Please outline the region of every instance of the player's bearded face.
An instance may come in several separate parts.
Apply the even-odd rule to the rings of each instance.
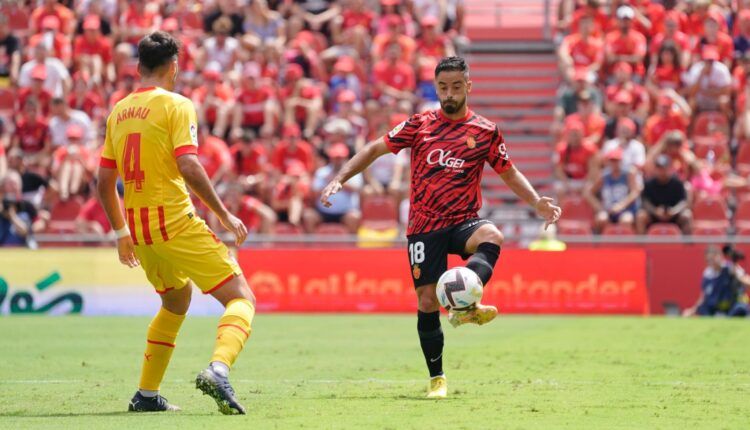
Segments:
[[[440,100],[441,107],[443,111],[449,114],[454,114],[458,112],[462,109],[466,102],[466,97],[465,95],[460,99],[453,95],[447,97]]]

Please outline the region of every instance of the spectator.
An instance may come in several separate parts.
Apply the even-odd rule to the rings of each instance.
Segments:
[[[337,97],[337,110],[335,114],[331,116],[331,119],[343,119],[348,121],[352,125],[354,133],[358,136],[364,136],[368,125],[366,120],[359,114],[355,108],[355,103],[357,103],[356,95],[353,91],[347,90],[342,90]]]
[[[673,90],[664,90],[659,96],[657,100],[657,111],[648,118],[644,130],[644,137],[645,143],[649,146],[655,145],[666,132],[677,130],[687,134],[687,129],[692,112],[687,102]]]
[[[313,137],[316,128],[323,117],[323,101],[321,89],[314,83],[310,80],[304,77],[304,73],[302,67],[298,64],[292,63],[287,65],[287,69],[285,75],[285,85],[279,90],[279,99],[283,100],[284,108],[284,125],[295,121],[303,129],[305,138]]]
[[[679,53],[673,42],[666,42],[661,47],[657,57],[650,67],[646,86],[654,97],[658,91],[662,89],[667,89],[680,90],[682,86],[682,67],[679,61]]]
[[[359,211],[359,192],[363,184],[362,176],[358,174],[349,180],[341,191],[331,198],[331,207],[326,207],[316,198],[316,209],[308,209],[305,214],[305,228],[307,232],[313,232],[320,223],[342,223],[353,234],[357,232],[361,215]],[[329,164],[318,169],[315,173],[312,186],[315,193],[319,193],[337,173],[349,157],[349,149],[344,145],[339,143],[331,146],[328,150]]]
[[[90,197],[82,206],[80,211],[75,220],[76,228],[76,232],[84,234],[95,234],[101,236],[106,236],[112,229],[105,212],[97,197]],[[121,205],[124,203],[120,197]]]
[[[2,178],[0,178],[0,245],[5,246],[18,246],[31,244],[30,238],[33,231],[33,225],[38,213],[36,208],[29,202],[23,199],[21,195],[21,179],[19,174],[14,171],[10,171]]]
[[[730,72],[726,65],[720,62],[718,50],[713,46],[705,46],[702,52],[703,61],[695,63],[689,70],[684,80],[687,87],[687,98],[693,111],[703,111],[720,110],[726,114],[730,114],[730,98],[732,86],[732,80]]]
[[[110,108],[114,107],[115,104],[124,98],[136,89],[135,85],[138,73],[135,67],[131,66],[125,66],[120,73],[120,78],[118,82],[118,89],[113,92],[110,97],[108,103]]]
[[[231,36],[232,26],[232,21],[227,16],[222,16],[212,24],[213,35],[204,41],[199,56],[199,66],[206,66],[210,64],[219,64],[219,70],[227,71],[233,69],[238,59],[237,55],[239,47],[239,41]]]
[[[624,171],[633,171],[640,172],[644,167],[646,159],[646,151],[643,144],[635,138],[635,133],[636,127],[635,122],[628,118],[625,118],[619,122],[617,129],[617,134],[615,138],[607,141],[602,147],[601,154],[607,155],[618,149],[622,154],[621,164]]]
[[[282,133],[283,139],[276,147],[272,155],[271,164],[280,172],[286,172],[294,164],[298,163],[309,173],[313,171],[314,165],[314,151],[311,145],[306,141],[301,139],[301,134],[300,127],[293,123],[285,126]]]
[[[673,10],[666,14],[664,24],[665,28],[664,32],[655,34],[650,44],[651,64],[656,64],[663,46],[668,43],[674,46],[677,52],[676,61],[682,69],[690,64],[691,54],[691,44],[690,37],[680,30],[680,14]]]
[[[455,55],[455,51],[449,39],[442,34],[442,29],[438,28],[439,23],[437,17],[433,16],[427,16],[421,20],[421,33],[417,43],[416,48],[420,61],[429,60],[438,60],[442,58]]]
[[[43,115],[48,116],[50,109],[50,104],[52,96],[44,87],[44,83],[47,76],[47,71],[45,65],[37,65],[31,73],[31,85],[28,87],[21,88],[18,94],[19,105],[24,106],[27,99],[31,98],[35,99]]]
[[[632,170],[622,168],[623,151],[618,147],[605,154],[606,168],[584,191],[584,196],[591,205],[595,212],[595,230],[601,232],[608,223],[616,223],[633,227],[637,208],[637,200],[641,191],[640,182],[636,173]]]
[[[42,33],[38,33],[33,35],[29,38],[28,45],[32,49],[40,44],[45,44],[50,51],[50,55],[62,61],[67,66],[71,64],[71,45],[66,35],[60,33],[60,21],[56,16],[48,15],[42,21]]]
[[[584,124],[584,142],[593,147],[599,147],[601,143],[606,125],[606,119],[601,113],[597,105],[593,102],[591,92],[585,91],[579,95],[577,112],[567,117],[566,121],[578,121]]]
[[[233,168],[231,153],[226,143],[220,138],[210,134],[207,126],[200,126],[201,134],[200,143],[198,147],[198,157],[214,187],[220,183],[231,174]]]
[[[78,195],[82,192],[90,174],[94,169],[90,153],[83,141],[84,137],[84,129],[80,126],[76,124],[70,124],[66,130],[67,144],[56,149],[53,155],[54,161],[52,167],[52,175],[57,185],[60,200],[67,201],[70,196]]]
[[[248,11],[245,15],[243,26],[244,32],[252,34],[258,37],[264,45],[279,48],[283,47],[286,41],[286,25],[282,15],[275,11],[269,9],[267,0],[253,0],[248,7]]]
[[[598,89],[590,84],[588,73],[584,70],[576,70],[572,86],[565,86],[558,92],[557,103],[555,110],[555,115],[556,123],[560,124],[568,116],[576,112],[581,95],[586,91],[589,93],[593,102],[596,106],[602,106],[602,96]]]
[[[230,117],[235,105],[234,95],[231,89],[224,83],[220,82],[222,76],[215,65],[205,69],[202,75],[204,80],[203,84],[194,90],[192,94],[192,99],[196,106],[199,122],[207,125],[212,131],[213,135],[224,137],[229,125]]]
[[[222,199],[229,211],[240,219],[251,233],[271,234],[277,217],[275,212],[270,207],[251,195],[243,194],[242,186],[236,183],[230,183],[223,193]],[[220,231],[222,227],[220,222],[213,212],[210,212],[208,221],[211,228],[215,231]]]
[[[697,170],[696,157],[694,153],[689,149],[685,135],[681,132],[676,130],[664,134],[657,144],[653,146],[647,151],[646,166],[646,171],[650,174],[654,169],[654,164],[661,155],[665,155],[669,161],[671,166],[675,169],[679,178],[684,181],[689,180]]]
[[[606,13],[601,9],[601,0],[586,0],[585,5],[574,12],[572,16],[570,31],[573,34],[581,32],[581,22],[587,18],[590,19],[593,25],[592,35],[596,37],[600,37],[604,36],[609,27],[609,20]]]
[[[49,136],[49,132],[47,119],[43,116],[39,110],[37,101],[33,98],[29,98],[23,106],[23,112],[17,116],[15,124],[15,131],[11,140],[11,147],[19,148],[28,159],[41,166],[47,166],[49,162],[49,157],[51,153],[51,146]]]
[[[0,88],[6,88],[10,86],[11,82],[15,82],[18,78],[21,61],[21,44],[19,38],[12,33],[9,26],[9,19],[4,15],[0,15],[0,52],[5,52],[0,57]]]
[[[701,283],[701,294],[695,305],[685,310],[682,316],[709,316],[726,315],[732,317],[744,317],[748,315],[749,309],[744,296],[745,288],[739,280],[734,266],[727,261],[717,247],[709,246],[706,251],[706,267],[703,273]]]
[[[127,8],[120,16],[119,20],[121,35],[125,42],[134,48],[142,37],[160,28],[162,18],[158,10],[158,5],[155,3],[150,3],[145,0],[133,0],[126,3]]]
[[[691,229],[692,214],[688,206],[687,192],[684,184],[673,171],[672,164],[668,156],[663,154],[655,159],[655,176],[646,182],[642,194],[642,207],[638,212],[636,222],[638,234],[645,234],[649,226],[654,223],[668,223],[677,224],[685,234],[689,234]]]
[[[90,119],[85,113],[79,110],[71,109],[62,98],[54,98],[51,103],[51,117],[49,123],[49,129],[51,141],[53,149],[62,146],[66,146],[68,143],[67,133],[69,126],[74,124],[79,126],[83,131],[82,144],[85,148],[92,144],[96,137],[96,132]]]
[[[57,0],[44,0],[41,5],[34,9],[29,19],[30,29],[32,34],[39,33],[44,27],[44,20],[49,16],[56,18],[63,33],[69,35],[73,32],[75,25],[75,16],[73,12],[62,4],[59,4]]]
[[[632,112],[633,98],[629,92],[623,91],[614,96],[611,115],[607,120],[604,133],[606,139],[611,139],[615,137],[620,122],[626,119],[633,121],[636,127],[635,136],[640,134],[640,123],[637,117]]]
[[[18,148],[11,148],[7,154],[9,171],[16,171],[21,177],[22,187],[21,191],[24,200],[31,202],[34,206],[38,208],[42,207],[46,191],[49,187],[49,183],[46,176],[47,172],[46,166],[42,169],[35,165],[33,160],[29,160],[30,157],[24,155],[22,151]]]
[[[243,129],[251,129],[258,135],[269,136],[272,132],[275,126],[280,120],[280,113],[273,89],[270,85],[261,84],[260,67],[254,63],[250,63],[245,66],[244,77],[241,81],[241,87],[236,95],[236,102],[233,115],[233,127],[236,135]]]
[[[113,56],[113,46],[111,40],[101,33],[101,20],[98,16],[90,15],[83,20],[83,34],[76,37],[74,43],[74,49],[75,65],[77,69],[87,71],[92,78],[97,82],[108,82],[114,77]]]
[[[720,31],[716,15],[709,14],[704,21],[704,33],[696,43],[693,52],[695,61],[699,60],[704,48],[711,46],[717,50],[719,55],[719,59],[727,68],[731,68],[734,57],[734,44],[732,38],[725,33]]]
[[[297,161],[289,164],[278,182],[272,191],[270,201],[272,209],[276,212],[278,221],[281,222],[287,222],[293,225],[297,226],[301,225],[305,201],[309,193],[309,183],[308,174],[303,164]]]
[[[46,74],[46,78],[44,84],[44,88],[56,98],[68,93],[72,85],[70,75],[66,67],[63,62],[56,58],[48,56],[48,50],[45,44],[39,44],[33,49],[34,55],[33,59],[23,64],[19,72],[18,79],[18,84],[21,88],[31,86],[32,74],[37,66],[41,65],[45,66]]]
[[[737,25],[739,30],[733,41],[734,49],[734,57],[738,59],[744,57],[750,48],[750,10],[744,9],[739,12]]]
[[[260,141],[254,140],[252,132],[245,132],[239,141],[233,144],[230,148],[230,152],[233,162],[234,170],[235,174],[242,180],[252,176],[252,183],[261,180],[260,176],[268,172],[270,159],[267,148]]]
[[[371,54],[374,63],[389,56],[388,52],[393,44],[400,48],[394,52],[395,57],[394,60],[399,60],[410,65],[414,59],[414,55],[417,49],[417,44],[413,38],[404,33],[402,17],[395,15],[390,15],[386,17],[388,29],[386,33],[377,35],[373,40]]]
[[[329,82],[330,93],[337,96],[346,91],[353,92],[355,99],[354,101],[358,100],[363,91],[362,79],[360,78],[354,58],[345,55],[338,58],[335,63],[333,69]]]
[[[67,101],[69,107],[74,110],[83,111],[94,123],[93,128],[98,130],[98,121],[101,120],[105,112],[104,102],[99,92],[94,90],[92,81],[84,74],[79,74],[74,81],[73,92],[68,96]]]
[[[409,64],[400,59],[400,49],[399,45],[394,43],[388,46],[385,58],[381,60],[374,66],[373,73],[373,78],[376,90],[376,97],[381,97],[385,96],[397,100],[417,101],[414,93],[416,86],[416,81],[414,71]]]
[[[594,28],[592,18],[584,15],[579,22],[579,32],[570,34],[564,38],[562,43],[558,49],[558,54],[563,77],[570,82],[573,82],[576,70],[582,70],[586,72],[591,76],[598,75],[604,60],[604,46],[600,37],[596,37],[593,33]]]
[[[575,120],[566,122],[563,141],[558,143],[554,157],[554,173],[557,180],[557,191],[560,198],[572,192],[580,192],[584,185],[596,153],[596,148],[589,145],[583,139],[584,129],[584,124],[579,121]]]
[[[631,100],[631,111],[635,116],[645,119],[647,115],[650,105],[649,97],[647,92],[644,87],[633,82],[633,69],[629,63],[621,62],[614,65],[613,70],[615,78],[615,82],[606,88],[606,112],[611,116],[615,110],[616,99],[618,95],[625,93],[629,95]]]
[[[617,20],[617,29],[606,34],[605,42],[605,56],[607,64],[610,66],[620,62],[625,62],[630,64],[633,68],[635,75],[640,76],[644,75],[643,62],[647,48],[647,44],[645,36],[633,28],[633,19],[635,16],[635,11],[629,6],[625,5],[619,7],[616,12]]]

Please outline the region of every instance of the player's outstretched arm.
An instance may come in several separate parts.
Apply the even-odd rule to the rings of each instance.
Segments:
[[[126,225],[116,188],[118,173],[116,169],[102,166],[99,169],[97,177],[97,191],[100,202],[112,227],[118,236],[117,242],[119,258],[121,263],[130,267],[136,267],[140,264],[135,252],[134,244]]]
[[[228,211],[216,193],[203,167],[195,154],[186,154],[177,157],[178,168],[190,188],[201,200],[217,217],[223,226],[235,236],[237,246],[241,245],[245,240],[248,234],[246,226],[237,218]]]
[[[382,137],[367,144],[351,159],[345,164],[331,182],[322,190],[321,197],[321,202],[325,207],[330,207],[329,198],[341,190],[344,183],[354,176],[363,171],[376,159],[381,156],[391,152]]]
[[[514,166],[500,175],[503,180],[516,195],[534,208],[537,215],[545,220],[545,229],[551,224],[557,222],[561,215],[561,208],[553,204],[553,199],[546,197],[540,197],[536,191],[523,174]]]

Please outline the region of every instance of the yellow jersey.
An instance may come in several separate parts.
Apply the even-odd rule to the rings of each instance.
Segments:
[[[188,98],[158,87],[150,87],[137,90],[118,102],[107,119],[106,134],[100,165],[109,168],[117,168],[125,187],[124,199],[127,221],[134,243],[148,245],[167,241],[189,226],[194,216],[194,209],[184,180],[178,169],[176,158],[181,155],[197,153],[197,116],[194,106]]]

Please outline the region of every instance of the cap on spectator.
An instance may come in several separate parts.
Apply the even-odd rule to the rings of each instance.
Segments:
[[[179,27],[179,23],[177,19],[173,17],[169,17],[162,22],[162,26],[161,29],[166,32],[178,31]]]
[[[661,154],[656,158],[655,162],[655,166],[663,168],[666,167],[670,165],[670,157],[665,154]]]
[[[633,100],[632,96],[629,92],[625,91],[620,91],[615,95],[614,102],[620,104],[632,104]]]
[[[213,69],[207,69],[203,71],[202,75],[205,80],[212,81],[216,81],[220,80],[222,74],[218,71]]]
[[[348,158],[349,153],[349,149],[345,144],[341,143],[336,143],[328,148],[327,152],[326,152],[329,158]]]
[[[291,176],[300,177],[304,175],[306,171],[304,164],[298,160],[292,160],[286,168],[285,174]]]
[[[431,16],[427,16],[421,20],[421,25],[424,27],[436,27],[438,23],[438,19],[434,16],[429,15]]]
[[[740,22],[745,21],[750,21],[750,9],[743,9],[739,14],[738,19]]]
[[[620,72],[625,72],[629,74],[632,74],[633,70],[632,65],[626,62],[622,61],[619,62],[614,65],[614,71],[615,73]]]
[[[87,15],[83,22],[83,30],[99,30],[101,26],[101,21],[99,17],[100,16],[92,15]]]
[[[390,117],[390,122],[389,127],[391,128],[395,127],[399,124],[409,119],[409,115],[404,113],[393,113]]]
[[[631,7],[627,5],[623,5],[618,8],[616,14],[618,19],[633,19],[635,15],[634,11]]]
[[[283,127],[282,136],[283,137],[287,138],[288,137],[300,137],[301,135],[301,130],[298,124],[294,123],[291,123],[287,124]]]
[[[703,47],[702,54],[702,58],[703,60],[707,60],[718,61],[720,57],[718,49],[714,46],[710,45],[707,45]]]
[[[671,107],[673,103],[673,101],[671,97],[665,94],[661,94],[658,98],[658,105],[660,106],[667,107]]]
[[[385,6],[392,6],[399,5],[401,2],[401,0],[381,0],[381,4]]]
[[[47,72],[46,67],[44,64],[38,64],[32,69],[31,74],[31,78],[34,79],[42,80],[46,80],[47,76]]]
[[[634,121],[631,119],[626,117],[620,119],[617,124],[619,129],[619,127],[624,127],[628,129],[631,133],[635,133],[636,129],[636,125]]]
[[[576,68],[574,74],[574,81],[584,81],[588,82],[589,80],[589,74],[587,70],[583,68]]]
[[[43,30],[53,30],[57,31],[60,27],[60,21],[58,17],[53,15],[48,15],[42,19],[41,26]]]
[[[334,65],[334,72],[347,73],[352,73],[355,69],[355,63],[353,58],[349,56],[343,56],[338,59]]]
[[[347,89],[344,89],[338,94],[337,99],[338,103],[352,103],[356,101],[357,97],[355,93],[351,90]]]
[[[621,148],[620,147],[616,147],[605,154],[605,158],[608,160],[615,160],[619,161],[623,159],[623,152]]]
[[[67,127],[66,132],[66,137],[69,139],[80,139],[84,136],[84,132],[83,128],[79,125],[76,124],[72,124]]]
[[[585,127],[584,123],[580,120],[576,119],[570,119],[565,121],[565,131],[568,133],[573,131],[577,131],[581,133],[585,133]]]
[[[303,69],[298,63],[292,63],[287,65],[285,76],[285,80],[290,81],[295,81],[303,77],[304,73]]]

